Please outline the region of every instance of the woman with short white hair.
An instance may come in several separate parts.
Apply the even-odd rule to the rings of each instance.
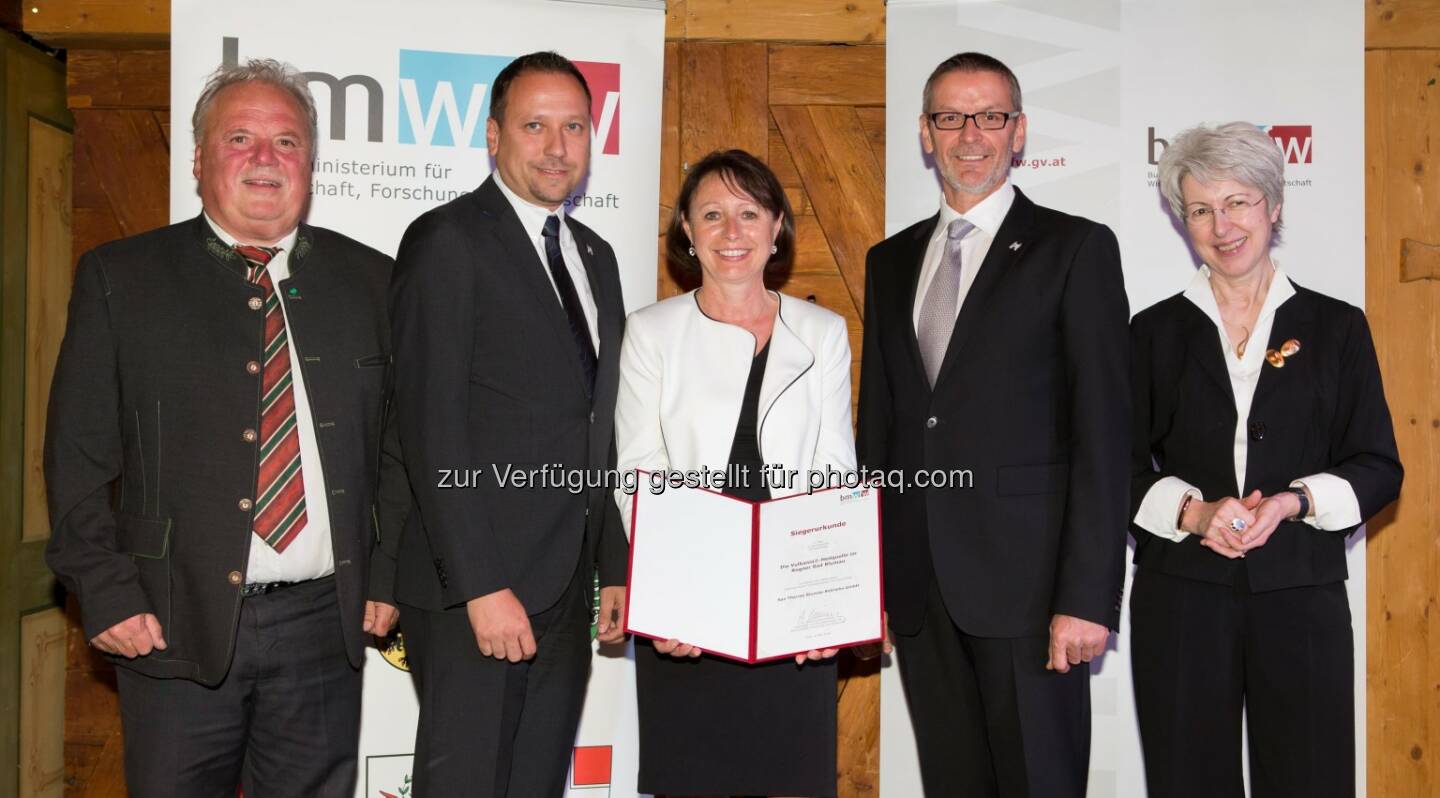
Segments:
[[[1134,685],[1150,796],[1243,796],[1241,717],[1248,728],[1252,796],[1351,796],[1355,792],[1352,629],[1346,591],[1346,538],[1398,495],[1402,473],[1369,328],[1362,310],[1298,285],[1270,257],[1283,206],[1284,160],[1274,142],[1253,124],[1235,122],[1215,127],[1197,126],[1176,136],[1159,163],[1160,189],[1202,264],[1184,291],[1137,314],[1132,323],[1135,402],[1132,508],[1137,567],[1130,604]]]

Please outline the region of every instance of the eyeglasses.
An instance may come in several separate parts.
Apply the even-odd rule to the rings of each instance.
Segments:
[[[1186,224],[1190,226],[1200,226],[1211,222],[1217,213],[1227,219],[1244,218],[1252,209],[1265,202],[1264,198],[1253,200],[1241,197],[1228,199],[1221,207],[1199,206],[1187,210],[1184,216]]]
[[[1020,116],[1021,112],[984,111],[972,114],[950,111],[941,111],[928,114],[929,121],[939,130],[960,130],[964,128],[968,120],[974,120],[975,125],[981,130],[998,130],[1004,128],[1010,120]]]

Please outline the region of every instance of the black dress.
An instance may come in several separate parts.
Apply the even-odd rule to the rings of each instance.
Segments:
[[[836,795],[836,673],[834,659],[798,666],[790,659],[753,666],[708,655],[679,659],[656,652],[650,640],[636,638],[636,663],[640,742],[639,790],[646,793],[668,795],[751,795],[828,796]],[[727,486],[723,493],[752,501],[766,500],[770,497],[760,478],[762,463],[757,441],[758,400],[769,344],[753,360],[729,459],[732,475],[747,467],[748,483]]]

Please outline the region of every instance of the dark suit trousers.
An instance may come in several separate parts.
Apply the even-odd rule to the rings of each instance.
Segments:
[[[446,798],[450,796],[537,798],[563,795],[590,666],[590,607],[586,569],[578,568],[570,586],[555,605],[529,617],[537,648],[533,659],[515,663],[481,655],[465,612],[434,612],[406,605],[401,610],[408,662],[421,696],[414,769],[416,798]]]
[[[898,664],[916,738],[925,795],[934,798],[1063,798],[1086,794],[1090,738],[1089,671],[1077,666],[1064,675],[1047,670],[1049,636],[1014,638],[981,638],[966,634],[953,623],[932,578],[922,626],[915,635],[894,635]]]
[[[1142,567],[1137,570],[1131,598],[1133,674],[1149,797],[1244,798],[1242,779],[1242,707],[1249,731],[1251,798],[1354,796],[1353,642],[1350,611],[1343,582],[1251,594],[1243,577],[1235,587],[1165,575]]]
[[[231,668],[222,683],[213,689],[189,680],[152,678],[123,667],[116,668],[125,745],[125,769],[129,793],[137,798],[233,798],[241,784],[247,796],[332,796],[350,798],[355,788],[361,700],[361,672],[348,664],[333,578],[324,578],[243,600]]]

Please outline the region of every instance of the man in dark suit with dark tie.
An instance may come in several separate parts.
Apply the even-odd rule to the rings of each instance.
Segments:
[[[204,212],[194,219],[103,245],[81,257],[51,393],[45,464],[53,532],[46,560],[79,602],[87,639],[116,662],[129,792],[137,796],[234,796],[242,783],[246,795],[350,796],[355,786],[364,649],[369,633],[384,635],[393,621],[393,556],[376,547],[376,478],[390,362],[390,330],[384,307],[392,260],[350,238],[300,222],[310,194],[317,116],[304,76],[273,60],[217,69],[196,103],[194,168]]]
[[[590,602],[596,561],[600,566],[600,640],[621,640],[627,548],[614,500],[601,482],[568,490],[561,477],[613,468],[613,418],[624,311],[615,254],[602,238],[564,213],[565,201],[587,175],[592,137],[591,99],[585,80],[573,63],[552,52],[521,56],[499,73],[492,90],[487,139],[496,170],[476,191],[439,207],[412,222],[401,244],[391,297],[397,368],[397,410],[404,455],[416,503],[401,539],[397,592],[405,614],[406,649],[422,702],[415,754],[416,792],[432,796],[548,796],[561,795],[590,667]]]
[[[863,466],[905,473],[963,470],[963,483],[886,491],[883,502],[888,620],[914,726],[927,796],[1081,796],[1086,789],[1090,730],[1088,663],[1104,650],[1109,630],[1117,627],[1126,535],[1129,416],[1128,312],[1115,236],[1103,225],[1035,205],[1007,181],[1012,158],[1024,149],[1026,125],[1018,82],[1006,65],[984,54],[962,53],[940,64],[926,83],[920,129],[923,145],[939,169],[943,196],[940,213],[879,243],[869,253],[857,448]]]

